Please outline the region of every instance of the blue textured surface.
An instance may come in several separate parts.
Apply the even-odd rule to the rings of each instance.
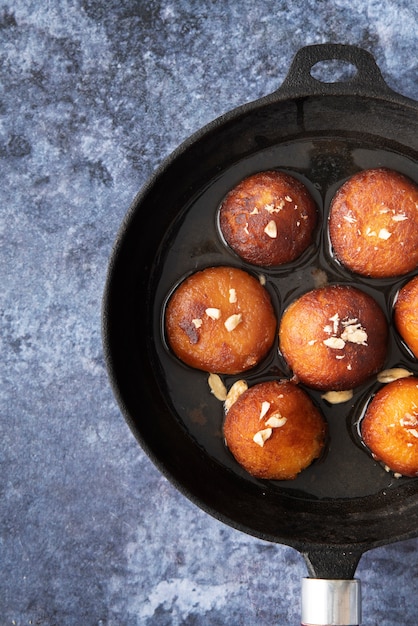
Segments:
[[[283,625],[300,623],[300,579],[307,574],[302,557],[292,549],[264,543],[225,526],[193,506],[164,479],[140,449],[120,414],[109,385],[103,359],[100,330],[101,302],[109,256],[118,228],[133,198],[164,157],[201,126],[234,107],[274,91],[283,81],[295,52],[303,45],[328,41],[357,44],[372,52],[389,87],[418,101],[418,5],[410,0],[321,0],[245,0],[213,1],[53,0],[0,2],[0,34],[1,292],[1,373],[0,624],[7,626],[196,626]],[[363,612],[365,625],[417,625],[418,539],[373,550],[362,558],[357,572],[363,583]]]

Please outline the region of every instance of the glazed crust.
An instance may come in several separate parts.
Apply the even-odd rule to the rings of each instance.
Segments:
[[[376,460],[381,462],[394,472],[407,476],[418,476],[418,377],[400,379],[388,384],[377,392],[370,403],[361,424],[361,432],[364,442],[371,452]]]
[[[261,266],[276,266],[291,262],[300,256],[312,242],[314,230],[317,222],[317,209],[313,199],[303,183],[287,173],[276,171],[266,171],[247,177],[228,193],[220,207],[219,224],[224,238],[229,245],[241,258],[250,263]]]
[[[327,391],[352,389],[364,382],[373,374],[380,370],[386,358],[387,347],[388,325],[382,310],[373,298],[357,288],[347,285],[331,285],[308,292],[290,304],[282,316],[279,331],[279,344],[280,350],[292,371],[297,382],[301,382],[312,388]]]
[[[417,359],[418,357],[418,275],[405,284],[400,290],[394,306],[394,322],[397,330],[402,338]]]
[[[335,256],[342,264],[354,273],[375,278],[393,277],[402,275],[416,268],[418,264],[418,185],[402,174],[385,168],[377,168],[361,171],[350,178],[336,193],[331,203],[329,219],[329,234]]]
[[[257,384],[243,393],[227,412],[224,424],[224,434],[227,446],[239,464],[255,477],[264,479],[287,480],[293,479],[321,455],[326,441],[327,431],[326,421],[305,392],[295,384],[288,382],[271,381]],[[253,440],[257,432],[271,428],[271,433],[262,446]],[[269,403],[265,415],[260,419],[263,403]],[[269,427],[271,423],[280,425]]]
[[[275,339],[277,322],[269,294],[256,278],[242,270],[230,267],[211,267],[195,273],[182,282],[171,297],[166,308],[165,323],[167,341],[178,358],[191,367],[214,373],[235,374],[248,370],[260,362],[270,349]]]

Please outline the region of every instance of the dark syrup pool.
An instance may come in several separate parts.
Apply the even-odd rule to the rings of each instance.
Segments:
[[[413,274],[394,279],[367,279],[348,272],[333,257],[328,238],[327,221],[330,202],[335,192],[345,180],[359,170],[375,167],[387,167],[401,172],[418,182],[417,156],[407,156],[395,145],[381,149],[373,137],[337,137],[333,136],[292,141],[269,148],[240,161],[209,182],[184,208],[164,236],[151,276],[155,295],[153,315],[156,358],[158,362],[160,385],[172,412],[203,452],[230,471],[262,487],[303,498],[353,498],[376,494],[416,479],[395,477],[372,458],[359,437],[359,423],[369,400],[381,385],[374,379],[354,390],[353,398],[347,403],[332,405],[322,399],[322,393],[303,387],[321,410],[329,425],[329,444],[323,458],[315,462],[293,481],[261,481],[252,477],[239,466],[225,446],[222,435],[223,405],[210,392],[207,374],[184,365],[169,351],[164,338],[164,309],[170,294],[187,275],[209,266],[228,265],[239,267],[256,276],[263,276],[279,321],[284,310],[294,299],[324,282],[355,285],[375,298],[385,313],[391,328],[386,367],[403,367],[418,375],[417,362],[402,342],[391,324],[393,303],[399,289]],[[314,244],[295,262],[276,268],[262,268],[245,263],[228,248],[219,232],[217,220],[219,205],[228,191],[246,176],[267,169],[284,170],[303,181],[316,201],[319,212],[319,221]],[[289,378],[291,374],[279,352],[277,340],[265,360],[254,369],[236,376],[221,376],[228,390],[237,379],[244,379],[251,385],[276,378]]]

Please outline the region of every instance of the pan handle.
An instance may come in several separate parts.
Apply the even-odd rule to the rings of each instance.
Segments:
[[[301,620],[302,626],[359,626],[361,622],[361,582],[353,576],[364,549],[348,545],[344,547],[321,546],[311,547],[303,553],[310,577],[302,579],[302,615]]]
[[[361,95],[395,95],[395,92],[390,89],[385,82],[372,54],[364,49],[351,45],[327,43],[303,47],[296,53],[286,77],[280,88],[274,93],[282,97],[295,97],[309,95],[341,95],[344,90],[348,94]],[[343,81],[331,82],[323,82],[313,77],[311,71],[316,64],[322,61],[331,61],[336,60],[345,62],[355,67],[357,71],[355,75]]]
[[[359,626],[361,622],[361,582],[357,579],[341,580],[310,578],[303,578],[302,583],[302,609],[301,622],[302,626]]]

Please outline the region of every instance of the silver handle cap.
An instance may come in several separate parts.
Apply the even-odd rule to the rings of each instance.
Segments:
[[[361,584],[359,579],[341,580],[302,578],[302,617],[301,621],[303,626],[358,626],[361,622]]]

